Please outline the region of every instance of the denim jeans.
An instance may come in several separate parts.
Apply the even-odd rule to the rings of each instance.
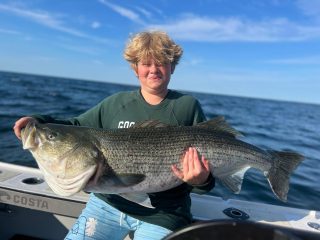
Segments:
[[[84,240],[99,239],[122,240],[130,231],[134,231],[134,240],[158,240],[163,238],[172,231],[157,225],[147,223],[134,218],[127,215],[114,208],[95,196],[94,194],[91,194],[88,203],[64,240],[78,239]]]

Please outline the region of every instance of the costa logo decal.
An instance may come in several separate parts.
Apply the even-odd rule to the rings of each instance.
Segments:
[[[10,194],[4,191],[0,191],[0,202],[9,203],[13,203],[20,206],[22,205],[28,207],[43,209],[49,209],[49,205],[48,202],[39,198],[30,197],[16,194]]]

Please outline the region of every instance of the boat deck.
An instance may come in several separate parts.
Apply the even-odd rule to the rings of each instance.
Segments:
[[[37,169],[0,162],[0,219],[1,223],[0,234],[0,239],[9,239],[18,234],[25,236],[30,236],[42,239],[62,239],[74,223],[84,207],[88,198],[88,194],[82,192],[71,197],[62,197],[55,194],[49,187],[43,179],[41,172]],[[291,208],[266,204],[232,199],[224,200],[220,198],[207,195],[200,195],[192,194],[192,212],[196,220],[224,220],[228,219],[247,220],[279,226],[287,228],[311,232],[319,235],[320,240],[320,211]]]

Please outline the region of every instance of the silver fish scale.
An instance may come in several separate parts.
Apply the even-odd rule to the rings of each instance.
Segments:
[[[263,171],[270,169],[270,156],[264,151],[252,145],[243,142],[235,138],[207,128],[197,127],[181,127],[147,128],[132,128],[123,130],[111,130],[103,131],[104,136],[100,138],[100,145],[103,150],[107,163],[117,174],[144,174],[147,178],[139,185],[135,186],[137,190],[143,188],[156,189],[160,192],[159,185],[166,183],[165,189],[171,188],[170,184],[175,185],[179,184],[176,177],[172,173],[171,166],[176,163],[181,170],[181,160],[185,150],[189,147],[196,147],[199,153],[209,160],[215,174],[218,177],[232,173],[242,168],[249,166],[257,168]]]
[[[289,151],[277,151],[271,150],[265,151],[252,145],[236,139],[237,131],[233,129],[221,118],[217,118],[196,126],[166,127],[151,121],[137,127],[127,129],[105,130],[57,124],[38,124],[28,125],[22,133],[23,147],[31,151],[40,166],[45,166],[47,174],[52,175],[48,179],[55,192],[64,196],[75,193],[86,184],[85,190],[101,193],[118,194],[135,202],[142,202],[144,198],[129,197],[128,193],[147,193],[158,192],[170,189],[182,183],[173,173],[171,166],[175,163],[182,171],[181,160],[186,150],[190,147],[197,147],[198,153],[210,161],[210,172],[228,188],[234,192],[238,192],[241,188],[242,179],[246,170],[251,167],[265,172],[272,190],[280,200],[286,201],[289,188],[290,175],[303,160],[303,156],[298,153]],[[57,174],[61,176],[67,172],[69,177],[57,179]],[[80,175],[85,177],[78,181],[74,182],[75,177]],[[52,134],[53,139],[45,137]]]

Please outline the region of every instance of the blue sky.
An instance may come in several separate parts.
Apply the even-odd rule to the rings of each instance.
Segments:
[[[13,71],[128,84],[139,84],[126,61],[122,57],[123,49],[130,34],[149,29],[155,29],[167,31],[175,41],[183,47],[184,54],[171,80],[170,88],[231,95],[315,103],[320,103],[320,0],[198,0],[152,0],[148,1],[132,0],[75,0],[59,1],[45,0],[11,1],[1,0],[0,5],[0,70]]]

